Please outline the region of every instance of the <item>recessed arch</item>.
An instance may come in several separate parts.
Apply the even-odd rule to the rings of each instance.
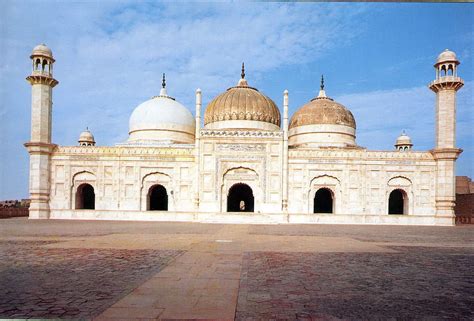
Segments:
[[[408,196],[406,192],[402,189],[395,189],[389,194],[388,207],[388,214],[392,214],[399,215],[407,214],[408,204]]]
[[[95,209],[95,196],[94,187],[91,185],[87,183],[82,183],[82,184],[78,186],[76,193],[75,202],[76,200],[76,209]]]
[[[154,211],[167,211],[168,209],[168,196],[166,188],[163,185],[159,184],[155,184],[149,188],[147,196],[147,210]]]
[[[175,211],[174,196],[174,190],[173,181],[170,175],[162,171],[151,170],[143,176],[141,180],[140,197],[140,210],[145,211],[150,210],[150,199],[149,197],[153,187],[157,185],[161,185],[166,191],[166,194],[168,199],[167,204],[168,204],[167,211]]]
[[[233,185],[232,185],[227,196],[227,212],[254,212],[254,197],[252,188],[248,185],[244,183],[238,183]]]
[[[313,209],[313,213],[334,213],[334,199],[333,192],[328,188],[321,188],[316,191],[313,204],[314,204]]]
[[[256,170],[249,167],[239,166],[237,167],[233,167],[229,168],[223,172],[223,177],[227,176],[225,175],[230,175],[236,172],[242,171],[246,171],[248,173],[246,174],[254,175],[258,179],[259,176]]]

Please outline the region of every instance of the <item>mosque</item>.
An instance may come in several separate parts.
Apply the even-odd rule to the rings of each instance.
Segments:
[[[30,155],[30,176],[29,187],[31,198],[29,217],[33,219],[143,220],[244,223],[308,223],[454,225],[455,187],[455,162],[462,150],[455,145],[455,126],[456,94],[464,82],[457,74],[458,61],[454,52],[445,49],[434,63],[436,78],[428,86],[436,94],[435,117],[436,135],[434,148],[428,151],[413,151],[411,138],[404,134],[397,138],[394,149],[388,151],[369,150],[356,144],[356,122],[351,110],[327,96],[322,79],[319,94],[302,106],[289,118],[288,112],[289,92],[283,92],[283,118],[276,103],[246,81],[243,65],[240,81],[207,103],[202,120],[202,105],[201,90],[196,90],[195,116],[185,107],[168,94],[164,78],[160,93],[131,110],[128,141],[111,146],[96,146],[94,136],[87,130],[80,134],[77,146],[58,146],[52,142],[52,90],[59,83],[53,76],[54,57],[51,50],[43,44],[35,47],[31,55],[32,73],[26,78],[32,87],[31,140],[24,144]]]

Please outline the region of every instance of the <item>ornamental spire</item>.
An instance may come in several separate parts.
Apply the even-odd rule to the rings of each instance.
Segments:
[[[248,84],[246,80],[245,79],[245,67],[244,62],[242,62],[241,77],[241,78],[238,83],[237,86],[246,87],[248,87]]]
[[[321,79],[320,90],[317,98],[327,98],[326,93],[325,95],[324,84],[324,77],[325,76],[321,75]]]
[[[162,80],[162,87],[160,91],[160,95],[158,96],[163,96],[167,97],[166,84],[165,73],[163,73]]]

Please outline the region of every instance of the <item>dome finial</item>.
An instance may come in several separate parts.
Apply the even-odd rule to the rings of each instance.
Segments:
[[[163,73],[162,80],[162,88],[161,88],[159,96],[166,97],[168,97],[166,89],[166,84],[165,73]]]
[[[237,86],[241,86],[248,87],[248,84],[246,80],[245,79],[245,67],[244,62],[242,62],[241,77],[241,78],[238,83]]]
[[[324,88],[324,77],[322,74],[321,77],[320,90],[318,95],[317,98],[327,98]]]

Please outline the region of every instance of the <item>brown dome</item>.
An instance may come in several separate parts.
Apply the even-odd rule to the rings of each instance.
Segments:
[[[324,97],[318,97],[313,99],[308,103],[303,106],[295,113],[291,119],[289,126],[290,129],[298,126],[322,124],[341,125],[350,126],[348,127],[356,128],[356,123],[352,113],[347,108],[330,98]]]
[[[227,91],[219,95],[210,102],[206,108],[204,116],[204,125],[215,122],[230,120],[247,120],[267,122],[280,127],[280,113],[278,108],[274,102],[268,97],[261,93],[255,88],[248,86],[247,81],[242,78],[239,82],[237,86],[227,89]]]

